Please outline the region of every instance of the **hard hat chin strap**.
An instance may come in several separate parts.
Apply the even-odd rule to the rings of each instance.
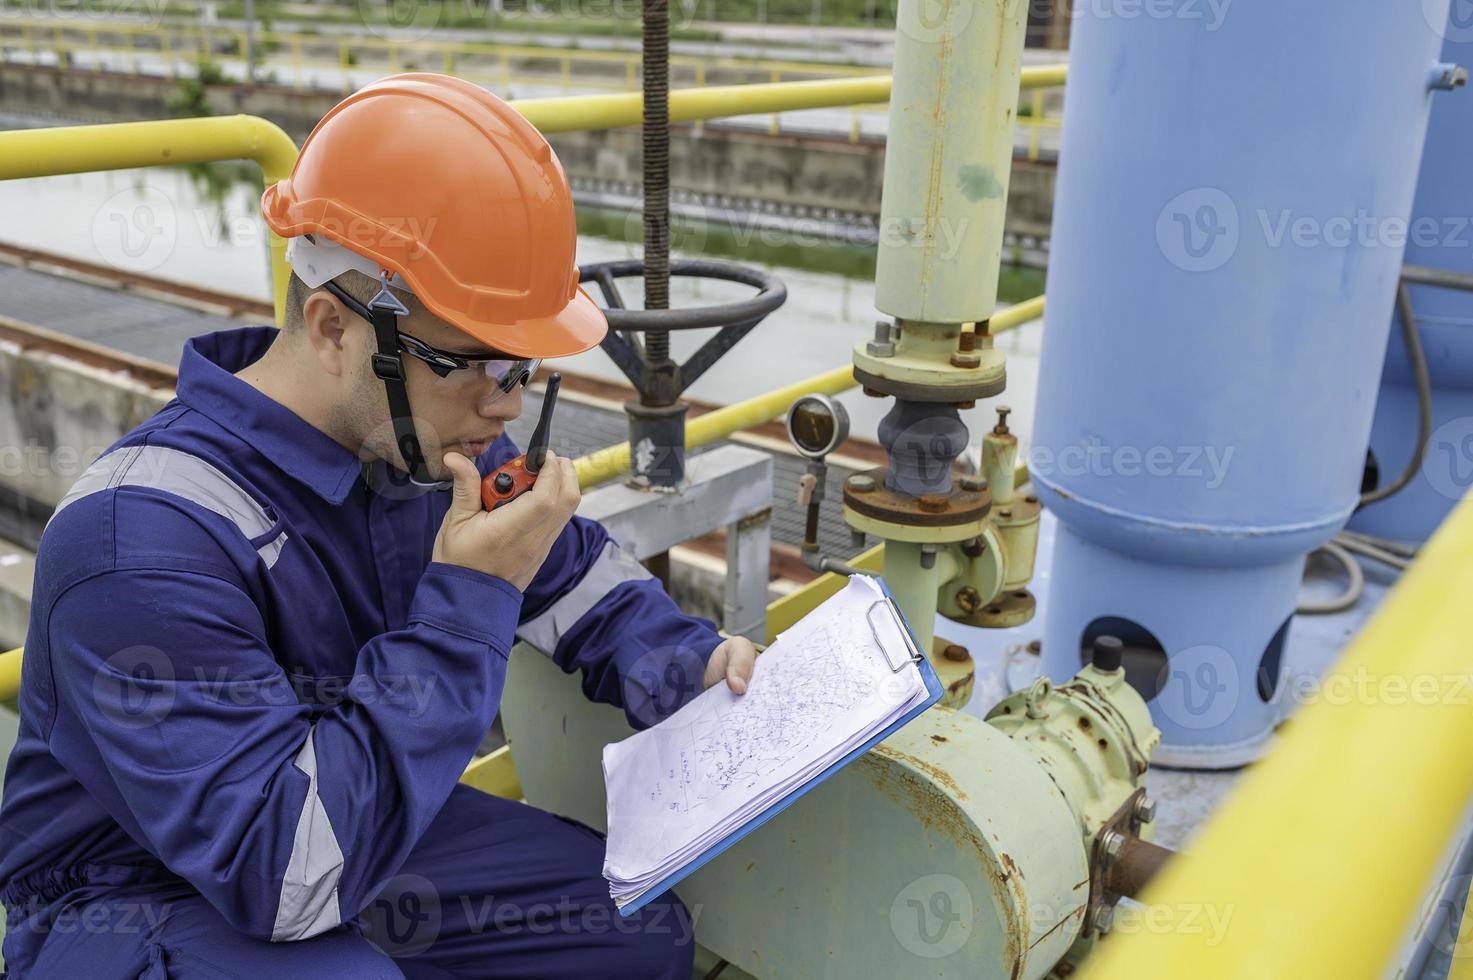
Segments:
[[[383,383],[386,391],[396,443],[406,466],[412,483],[426,489],[444,489],[452,485],[452,481],[436,481],[430,476],[416,432],[405,382],[404,365],[399,351],[397,321],[399,316],[407,316],[410,310],[387,288],[387,275],[380,271],[380,290],[367,305],[378,348],[371,358],[373,372]]]

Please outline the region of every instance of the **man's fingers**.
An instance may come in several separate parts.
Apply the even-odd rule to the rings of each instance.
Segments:
[[[751,642],[741,637],[728,640],[728,654],[726,668],[726,680],[729,688],[738,694],[745,694],[753,674],[756,652]]]
[[[748,689],[754,668],[756,653],[754,645],[745,637],[738,636],[725,639],[714,649],[708,661],[703,687],[707,689],[723,679],[734,693],[744,694]]]
[[[482,510],[483,506],[480,494],[481,477],[474,464],[465,456],[457,452],[448,452],[443,455],[443,463],[451,472],[454,482],[452,492],[451,512],[455,513],[462,517],[469,516]]]
[[[542,469],[538,473],[536,482],[531,492],[538,493],[542,504],[561,510],[575,509],[582,495],[578,492],[576,471],[571,460],[556,455],[548,450]]]
[[[562,481],[561,458],[557,456],[551,450],[547,450],[541,467],[536,475],[536,480],[529,493],[537,493],[542,495],[555,496],[560,491]]]

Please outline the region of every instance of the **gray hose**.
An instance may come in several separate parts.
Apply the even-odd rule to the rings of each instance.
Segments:
[[[1301,603],[1297,609],[1298,614],[1313,615],[1322,615],[1342,612],[1353,607],[1362,596],[1364,588],[1364,573],[1357,559],[1336,541],[1330,541],[1318,550],[1334,558],[1341,563],[1347,573],[1348,585],[1344,592],[1337,598],[1322,602]]]
[[[1401,326],[1418,393],[1419,428],[1417,444],[1409,464],[1395,482],[1363,494],[1358,506],[1362,507],[1388,498],[1407,486],[1421,468],[1432,431],[1432,411],[1430,382],[1427,363],[1405,279],[1397,285],[1397,304]]]
[[[1403,558],[1410,559],[1416,558],[1420,548],[1416,545],[1381,537],[1358,531],[1348,529],[1340,532],[1340,537],[1353,538],[1377,548]]]
[[[1431,385],[1427,363],[1405,277],[1398,282],[1396,299],[1401,327],[1418,394],[1419,429],[1416,446],[1407,467],[1394,482],[1361,495],[1357,509],[1388,498],[1406,487],[1421,468],[1432,433]],[[1369,535],[1345,531],[1323,546],[1320,551],[1336,559],[1345,568],[1349,582],[1341,596],[1325,602],[1303,603],[1296,609],[1299,613],[1309,615],[1331,614],[1351,609],[1364,593],[1364,572],[1352,552],[1404,571],[1416,556],[1416,549]]]
[[[1348,551],[1367,557],[1399,570],[1406,570],[1412,561],[1408,558],[1385,550],[1377,546],[1354,537],[1342,534],[1335,537],[1334,542]]]

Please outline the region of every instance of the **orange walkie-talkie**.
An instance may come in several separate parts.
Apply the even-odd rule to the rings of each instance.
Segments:
[[[532,487],[543,464],[548,446],[551,414],[555,406],[561,379],[560,373],[554,372],[548,380],[543,397],[541,412],[526,453],[499,467],[483,479],[481,490],[482,501],[486,510],[492,510],[511,501]]]

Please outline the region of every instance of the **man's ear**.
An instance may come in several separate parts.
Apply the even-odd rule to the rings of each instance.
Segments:
[[[325,289],[319,289],[310,293],[304,301],[302,310],[305,335],[321,367],[329,374],[340,377],[348,373],[350,361],[355,357],[355,339],[348,332],[355,316],[340,300]]]

